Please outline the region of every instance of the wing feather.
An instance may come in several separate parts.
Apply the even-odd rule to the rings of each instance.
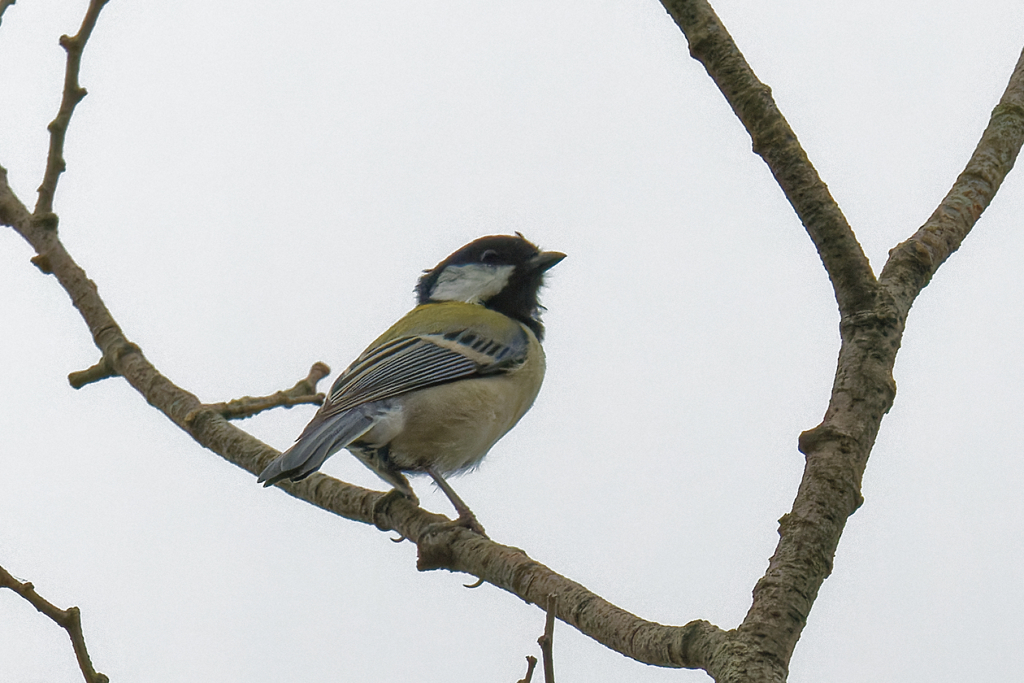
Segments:
[[[457,380],[503,372],[521,363],[525,358],[528,342],[527,334],[521,328],[518,334],[504,342],[486,337],[478,330],[463,330],[456,333],[415,335],[393,339],[369,351],[355,361],[336,381],[318,417],[322,420],[362,404],[397,396],[414,390]]]

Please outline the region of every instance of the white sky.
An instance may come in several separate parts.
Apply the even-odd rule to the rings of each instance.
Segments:
[[[741,621],[777,539],[776,520],[789,509],[803,465],[795,441],[825,412],[838,346],[837,313],[828,280],[806,235],[742,129],[658,2],[208,2],[138,3],[111,0],[86,52],[81,82],[90,92],[73,119],[57,203],[62,240],[94,281],[127,334],[169,378],[211,402],[290,387],[318,359],[339,370],[410,305],[416,276],[463,243],[483,234],[519,230],[545,247],[567,252],[545,291],[549,375],[536,406],[475,473],[453,482],[496,541],[513,545],[642,617],[676,625],[701,617],[729,629]],[[72,391],[65,376],[98,360],[87,331],[56,282],[29,265],[30,249],[12,230],[0,231],[0,563],[60,606],[80,605],[94,664],[114,681],[516,681],[544,625],[541,612],[490,586],[466,591],[466,575],[415,572],[414,547],[257,486],[253,477],[203,450],[117,379]],[[1023,419],[1024,274],[1024,182],[1017,171],[966,242],[916,303],[895,372],[900,394],[884,422],[864,480],[865,505],[852,517],[792,662],[791,681],[1007,681],[1024,669]],[[729,1],[714,4],[760,78],[766,82],[855,229],[875,267],[931,213],[969,156],[1024,44],[1024,2],[1006,0],[833,3]],[[0,159],[22,200],[33,205],[64,69],[57,36],[77,31],[86,2],[21,1],[6,12],[0,31]],[[66,636],[14,595],[0,593],[0,680],[21,683],[79,679]],[[555,632],[559,681],[703,681],[705,673],[654,669],[626,660],[561,625]],[[280,449],[288,445],[314,411],[304,407],[264,414],[241,425]],[[339,453],[324,471],[378,490],[383,485],[351,457]],[[443,496],[416,480],[425,507],[450,515]]]

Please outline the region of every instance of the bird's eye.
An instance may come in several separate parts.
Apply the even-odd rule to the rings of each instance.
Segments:
[[[500,256],[497,251],[491,249],[487,249],[481,254],[480,259],[481,263],[490,264],[496,263],[500,261]]]

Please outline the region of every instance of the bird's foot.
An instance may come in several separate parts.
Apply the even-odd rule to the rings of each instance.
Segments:
[[[486,532],[466,503],[459,497],[443,477],[431,467],[427,467],[425,470],[450,501],[458,514],[455,520],[443,523],[438,526],[449,527],[465,527],[487,538]]]
[[[473,513],[468,508],[459,512],[459,516],[455,519],[430,525],[428,533],[434,533],[449,529],[462,527],[470,530],[486,538],[488,538],[484,528],[479,522]]]
[[[375,526],[384,531],[392,531],[394,529],[384,523],[383,519],[387,512],[389,507],[396,501],[401,499],[410,501],[413,505],[418,506],[419,502],[415,495],[401,491],[397,489],[393,489],[380,497],[374,504],[372,510],[372,518]],[[397,543],[406,539],[403,535],[398,538],[392,540]]]
[[[462,526],[476,532],[487,539],[487,535],[482,525],[481,525],[472,511],[467,508],[460,511],[459,515],[456,519],[449,523],[452,526]]]

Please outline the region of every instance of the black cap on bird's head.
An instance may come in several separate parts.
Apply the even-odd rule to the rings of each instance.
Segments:
[[[513,236],[499,235],[482,237],[459,249],[421,277],[416,288],[419,304],[443,301],[460,301],[480,304],[520,321],[532,329],[540,340],[543,336],[543,326],[539,320],[540,306],[538,296],[545,272],[566,257],[564,253],[549,251],[543,251],[517,233]]]

